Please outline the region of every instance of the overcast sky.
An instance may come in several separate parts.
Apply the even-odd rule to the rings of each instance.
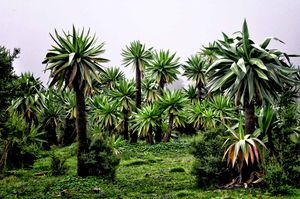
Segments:
[[[102,56],[112,60],[104,66],[121,66],[122,61],[121,51],[130,41],[139,40],[148,46],[157,49],[168,49],[172,52],[176,52],[182,63],[192,54],[197,53],[202,46],[222,37],[221,32],[230,34],[241,29],[244,18],[247,18],[250,35],[256,42],[261,42],[266,36],[275,36],[284,41],[285,45],[276,42],[273,46],[292,54],[300,54],[300,0],[208,0],[204,1],[194,0],[95,0],[0,0],[0,44],[11,49],[15,47],[21,48],[20,58],[13,63],[17,74],[26,71],[32,72],[47,83],[49,74],[43,72],[45,66],[41,64],[47,51],[53,43],[48,33],[53,33],[55,28],[59,30],[70,30],[73,23],[77,28],[88,27],[96,33],[99,42],[105,42],[106,53]],[[129,77],[133,77],[132,70],[121,67]],[[300,64],[300,59],[293,59],[296,64]]]

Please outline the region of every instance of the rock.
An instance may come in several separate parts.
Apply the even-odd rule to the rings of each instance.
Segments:
[[[96,188],[91,189],[92,192],[97,193],[101,192],[101,189],[98,187],[94,187]]]

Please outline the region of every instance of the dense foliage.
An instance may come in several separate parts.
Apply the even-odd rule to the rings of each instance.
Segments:
[[[5,47],[0,47],[0,69],[4,71],[0,76],[0,169],[2,177],[12,174],[10,170],[33,167],[33,171],[37,171],[37,176],[47,175],[47,178],[66,180],[69,184],[65,186],[58,182],[65,190],[60,190],[60,196],[71,196],[70,191],[74,179],[81,183],[89,183],[94,180],[93,186],[108,184],[112,179],[124,196],[133,197],[130,191],[126,196],[122,187],[133,188],[126,179],[135,177],[135,172],[143,172],[134,181],[135,187],[158,184],[163,188],[156,193],[166,194],[165,188],[183,190],[181,186],[189,186],[195,182],[201,187],[227,188],[242,187],[259,187],[273,194],[283,194],[292,193],[294,188],[299,188],[300,170],[300,114],[298,101],[300,76],[299,70],[291,62],[289,54],[278,50],[267,48],[273,38],[268,38],[258,46],[250,37],[247,24],[245,20],[242,30],[231,37],[223,33],[223,39],[213,42],[196,54],[190,56],[184,64],[179,63],[180,57],[168,50],[155,50],[138,41],[131,42],[122,52],[124,66],[132,66],[135,71],[135,79],[127,79],[120,68],[102,66],[108,60],[102,57],[104,51],[104,43],[98,44],[95,36],[91,36],[90,31],[73,29],[69,32],[51,34],[54,44],[46,55],[43,63],[50,72],[50,83],[48,88],[43,85],[40,79],[29,73],[24,73],[19,76],[14,75],[12,63],[19,53],[17,48],[12,54]],[[170,85],[179,78],[180,72],[190,80],[188,87],[171,89]],[[97,187],[92,187],[92,193],[100,193],[101,197],[119,197],[117,191],[107,192]],[[186,180],[181,183],[168,184],[168,179],[162,179],[164,185],[160,183],[161,175],[172,176],[177,180]],[[55,191],[51,187],[54,182],[46,182],[50,185],[42,188],[51,197]],[[74,176],[77,163],[77,175],[82,177],[95,176],[105,179],[97,184],[99,179],[91,177],[84,180]],[[195,192],[191,195],[182,191],[175,197],[196,196]],[[156,166],[162,161],[162,171]],[[171,161],[172,168],[167,166],[167,161]],[[193,156],[187,154],[189,146]],[[144,190],[154,193],[151,187]],[[182,140],[187,135],[195,137]],[[155,169],[146,166],[156,165]],[[181,158],[181,152],[187,156]],[[7,192],[0,190],[2,195]]]

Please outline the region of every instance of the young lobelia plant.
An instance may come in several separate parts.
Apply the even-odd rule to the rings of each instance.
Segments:
[[[223,159],[223,161],[227,155],[227,163],[230,164],[234,168],[236,164],[239,175],[237,182],[240,183],[242,182],[242,172],[244,165],[245,162],[247,166],[250,164],[254,165],[255,163],[259,164],[262,160],[262,155],[260,146],[264,148],[266,148],[265,144],[260,140],[256,137],[254,135],[246,134],[245,136],[245,131],[243,127],[243,121],[240,119],[239,123],[232,128],[224,124],[227,128],[228,130],[231,134],[226,140],[223,145],[223,146],[227,146],[226,150],[224,154]]]

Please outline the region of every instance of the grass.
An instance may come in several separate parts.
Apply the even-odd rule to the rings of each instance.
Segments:
[[[76,176],[76,168],[75,145],[61,149],[54,149],[54,151],[68,157],[67,163],[68,171],[66,175],[53,177],[47,174],[50,164],[50,158],[46,155],[35,162],[33,168],[29,170],[18,170],[10,173],[14,174],[3,178],[0,182],[0,198],[137,198],[221,198],[272,198],[269,194],[257,189],[221,190],[217,189],[205,190],[198,189],[195,185],[195,177],[190,174],[193,162],[193,156],[189,154],[189,147],[190,139],[183,139],[165,143],[150,146],[143,143],[139,143],[134,145],[124,144],[120,149],[122,156],[122,160],[118,169],[115,181],[109,181],[95,177],[80,178]],[[297,189],[295,195],[288,198],[295,198],[300,197],[300,193]]]

